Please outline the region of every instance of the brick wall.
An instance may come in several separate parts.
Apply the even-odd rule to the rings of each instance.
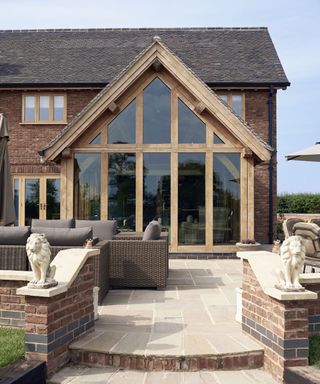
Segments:
[[[27,125],[21,124],[22,116],[22,95],[29,93],[18,90],[10,91],[1,90],[0,95],[0,112],[6,112],[8,118],[10,131],[9,154],[12,173],[60,173],[59,167],[54,165],[48,165],[44,166],[40,164],[40,158],[37,152],[60,132],[64,125],[53,125],[47,124],[41,125]],[[70,122],[83,108],[97,94],[98,90],[66,90],[67,98],[67,121]],[[51,93],[45,91],[46,95]],[[30,92],[31,95],[37,92]]]
[[[16,295],[16,289],[26,285],[26,281],[0,280],[0,326],[21,327],[25,327],[25,298],[21,296]]]
[[[49,374],[54,372],[69,361],[69,356],[68,348],[70,343],[80,336],[92,330],[94,326],[93,300],[94,270],[93,257],[87,259],[85,264],[81,269],[78,275],[67,292],[50,298],[29,296],[25,296],[25,328],[26,332],[25,336],[26,358],[33,360],[45,361],[47,364],[47,370]]]
[[[243,316],[242,323],[242,327],[243,331],[249,334],[263,345],[265,349],[264,366],[279,382],[282,382],[285,367],[304,366],[308,365],[309,347],[309,337],[313,334],[319,334],[320,326],[320,299],[314,300],[284,301],[279,301],[265,294],[258,282],[247,260],[243,260],[243,287],[242,302],[243,306],[242,311]],[[307,286],[305,288],[315,292],[320,293],[320,284]]]
[[[255,222],[259,222],[259,225],[255,225],[255,237],[258,241],[266,243],[269,238],[269,170],[268,168],[269,164],[263,164],[255,166]],[[246,121],[254,131],[258,133],[260,137],[269,143],[269,132],[268,106],[269,90],[260,90],[258,91],[249,91],[245,92],[245,101]],[[273,158],[273,229],[272,238],[274,238],[276,231],[276,221],[277,177],[277,171],[276,166],[277,162],[276,153]],[[272,147],[277,148],[276,133],[276,96],[274,93],[273,98],[273,114]]]

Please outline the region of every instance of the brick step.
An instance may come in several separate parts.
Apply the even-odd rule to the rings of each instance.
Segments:
[[[76,364],[81,364],[93,367],[105,367],[109,366],[117,368],[150,371],[188,371],[211,370],[244,370],[260,368],[263,366],[264,358],[264,351],[262,350],[210,355],[178,356],[135,355],[106,352],[100,352],[88,351],[84,349],[74,349],[70,348],[71,361]]]

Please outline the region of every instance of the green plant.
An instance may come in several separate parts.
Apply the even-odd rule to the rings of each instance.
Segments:
[[[316,366],[320,367],[320,335],[315,335],[309,338],[309,363],[312,365],[318,365]]]
[[[25,350],[24,345],[24,331],[20,329],[6,328],[0,327],[0,367],[3,367],[15,361],[24,357]]]
[[[303,193],[301,194],[283,194],[278,196],[278,213],[320,213],[320,194],[313,194]]]

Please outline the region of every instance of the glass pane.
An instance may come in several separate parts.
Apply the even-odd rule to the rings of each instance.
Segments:
[[[236,153],[217,153],[213,155],[213,178],[214,182],[213,187],[213,234],[214,244],[234,244],[240,240],[240,154]]]
[[[75,218],[79,219],[96,220],[100,219],[100,203],[101,179],[100,175],[101,171],[101,167],[100,154],[84,153],[76,153],[74,161],[74,206]]]
[[[60,219],[60,179],[47,179],[46,182],[46,219]]]
[[[101,135],[100,133],[88,144],[101,144]]]
[[[227,105],[228,103],[228,96],[226,95],[218,95],[221,100],[223,100]]]
[[[241,117],[242,117],[242,96],[240,95],[232,95],[232,107],[235,114]]]
[[[136,120],[136,103],[135,98],[126,108],[117,115],[113,121],[109,124],[108,129],[108,144],[135,144]]]
[[[54,101],[53,110],[53,115],[54,113],[53,119],[56,121],[63,121],[64,119],[64,96],[54,96],[53,103]]]
[[[169,232],[170,224],[170,153],[144,153],[143,180],[143,227],[145,228],[151,220],[158,220],[162,227],[166,228]]]
[[[25,182],[25,225],[31,225],[31,222],[33,218],[38,219],[39,217],[39,192],[40,180],[38,179],[26,179]]]
[[[24,120],[27,121],[34,121],[35,119],[35,97],[33,96],[26,96],[25,99],[25,103]]]
[[[136,181],[135,176],[135,154],[131,153],[115,153],[109,155],[108,193],[108,213],[109,219],[113,219],[117,220],[119,228],[129,230],[135,230],[135,207],[136,203],[135,184]]]
[[[225,144],[223,140],[216,134],[214,132],[214,136],[213,140],[214,144]]]
[[[40,96],[39,99],[39,120],[42,121],[48,121],[49,119],[49,113],[50,97],[48,96]]]
[[[178,102],[178,129],[179,143],[206,143],[206,127],[204,123],[199,119],[197,115],[193,113],[189,107],[179,99]]]
[[[145,144],[162,143],[171,143],[171,93],[169,88],[158,78],[155,78],[145,89],[143,95],[143,141]]]
[[[201,153],[179,153],[178,174],[178,240],[179,244],[188,244],[192,245],[201,244],[205,244],[205,154]]]
[[[19,225],[19,179],[14,179],[14,204],[16,220],[15,221],[15,225]]]

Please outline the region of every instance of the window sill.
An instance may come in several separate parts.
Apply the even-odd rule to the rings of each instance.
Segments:
[[[20,122],[19,125],[65,125],[69,123],[66,121],[49,121],[47,122]]]

